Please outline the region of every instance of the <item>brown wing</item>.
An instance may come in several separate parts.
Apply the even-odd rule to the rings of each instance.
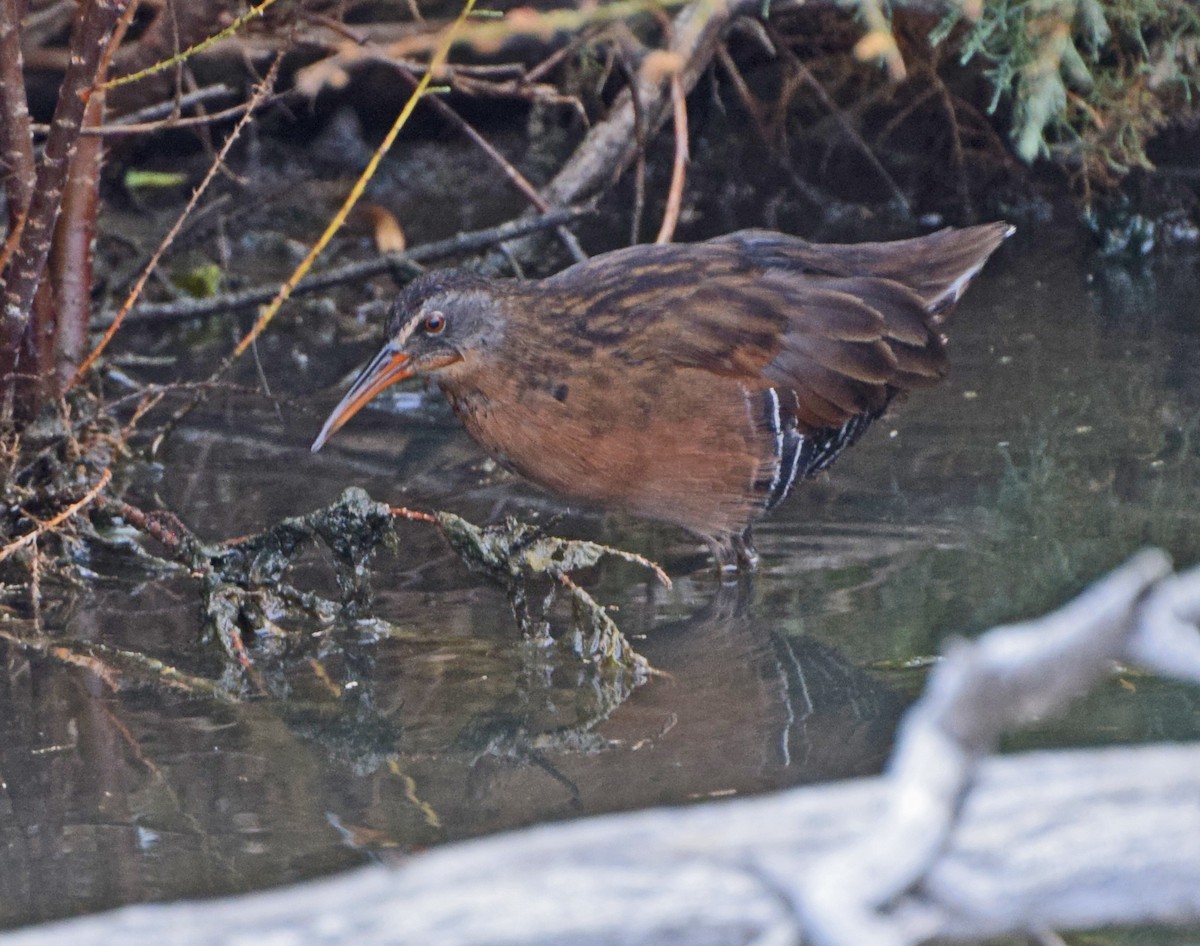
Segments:
[[[739,247],[711,242],[695,244],[638,245],[596,256],[541,281],[540,289],[556,297],[551,307],[570,323],[568,332],[560,333],[563,342],[585,349],[596,344],[620,345],[651,328],[672,313],[686,315],[691,293],[707,281],[739,273],[749,275],[762,272],[747,259]]]
[[[880,411],[897,391],[934,382],[945,374],[947,363],[941,339],[929,325],[923,302],[911,289],[891,280],[869,277],[834,277],[746,267],[737,253],[718,253],[710,266],[697,266],[695,260],[671,254],[664,266],[647,267],[641,272],[626,270],[624,280],[603,285],[600,294],[572,295],[576,302],[564,314],[575,322],[572,338],[589,344],[616,343],[630,361],[675,364],[738,378],[751,390],[777,386],[796,393],[785,404],[805,432],[841,426],[857,414]]]
[[[592,259],[545,281],[546,287],[564,290],[564,315],[575,322],[573,337],[582,344],[619,343],[629,357],[641,360],[659,359],[744,378],[753,388],[777,384],[797,392],[796,420],[807,431],[840,426],[862,411],[878,412],[897,391],[934,383],[944,376],[948,366],[937,314],[946,312],[1012,227],[996,223],[885,243],[817,244],[775,232],[746,230],[694,245],[636,246]]]

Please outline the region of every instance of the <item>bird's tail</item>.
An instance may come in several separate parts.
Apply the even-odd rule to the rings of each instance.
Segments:
[[[737,243],[748,258],[765,268],[778,268],[843,277],[870,276],[894,280],[917,292],[930,313],[943,313],[954,304],[997,247],[1016,230],[1010,224],[1001,221],[962,229],[948,228],[923,236],[895,241],[851,244],[815,244],[799,238],[766,231],[746,230],[719,239],[724,242]]]

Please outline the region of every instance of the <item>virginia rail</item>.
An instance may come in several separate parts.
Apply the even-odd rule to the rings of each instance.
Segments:
[[[772,231],[746,230],[692,245],[639,245],[594,257],[543,280],[492,280],[464,270],[423,274],[403,290],[391,307],[386,342],[332,412],[312,447],[314,452],[367,402],[389,385],[415,374],[434,378],[471,435],[491,456],[554,494],[683,526],[707,541],[723,570],[755,566],[749,523],[785,499],[796,481],[822,471],[882,413],[896,394],[938,382],[949,369],[941,324],[970,281],[1013,228],[995,223],[892,242],[824,246]]]

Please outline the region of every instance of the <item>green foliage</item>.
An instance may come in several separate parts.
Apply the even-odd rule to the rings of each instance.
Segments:
[[[171,279],[172,284],[194,298],[212,298],[220,289],[223,273],[221,267],[215,263],[202,263],[188,269],[172,274]]]
[[[1113,184],[1133,168],[1150,166],[1144,145],[1180,108],[1195,108],[1195,96],[1200,90],[1200,7],[1189,0],[990,0],[958,40],[963,64],[979,57],[988,63],[985,73],[994,91],[992,110],[1007,96],[1013,107],[1012,136],[1019,155],[1028,162],[1042,154],[1084,172],[1087,183]],[[932,34],[935,44],[955,35],[965,16],[956,6]]]

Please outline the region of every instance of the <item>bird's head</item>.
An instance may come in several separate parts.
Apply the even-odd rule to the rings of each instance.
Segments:
[[[463,362],[470,353],[494,347],[503,331],[504,319],[496,283],[476,274],[465,271],[440,271],[422,275],[401,292],[390,309],[386,343],[358,376],[344,397],[330,414],[311,449],[315,452],[360,409],[381,391],[397,382],[415,375],[438,375]]]

